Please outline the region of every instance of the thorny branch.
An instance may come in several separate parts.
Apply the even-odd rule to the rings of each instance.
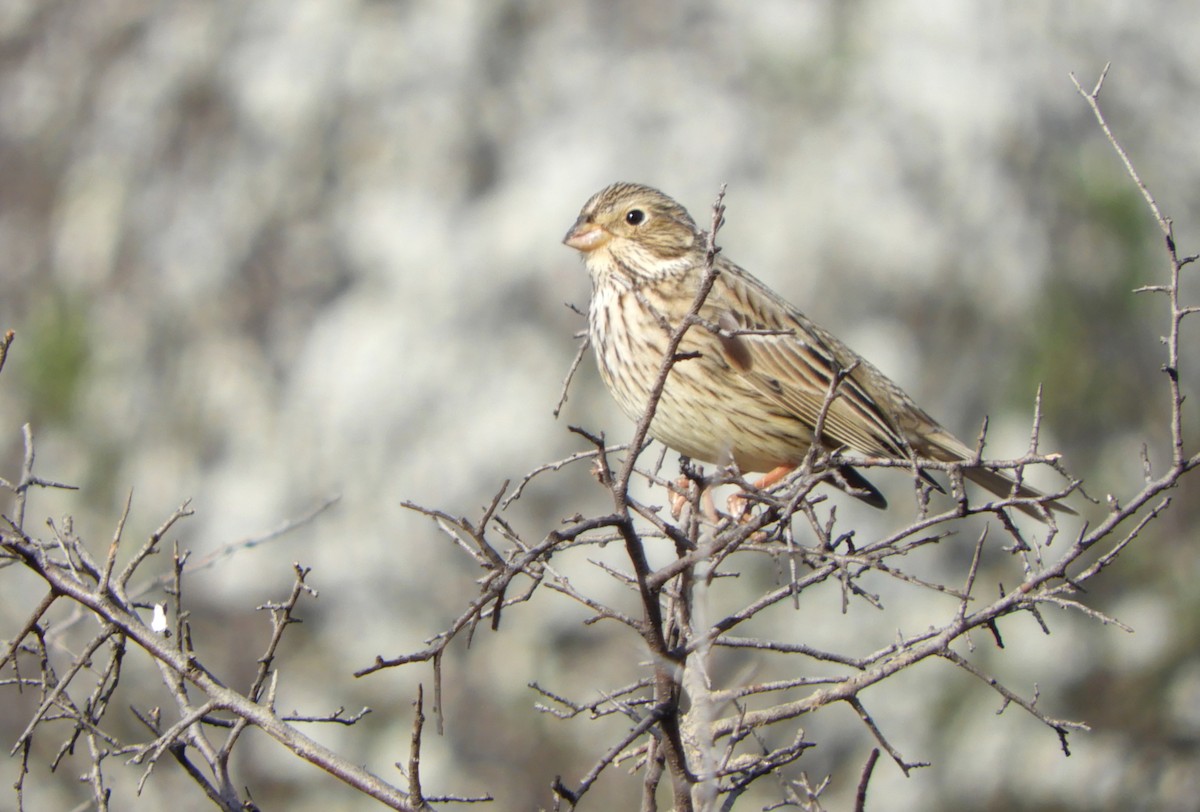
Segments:
[[[23,809],[29,750],[35,734],[45,737],[65,725],[65,735],[52,769],[84,739],[92,762],[85,776],[98,808],[107,808],[110,792],[102,765],[111,755],[123,756],[145,767],[141,783],[147,780],[163,755],[169,753],[217,807],[228,810],[255,810],[252,800],[236,788],[229,769],[233,749],[246,727],[256,727],[300,757],[392,809],[410,809],[405,793],[302,733],[291,721],[353,724],[367,711],[348,717],[340,710],[326,716],[280,716],[273,707],[279,649],[286,628],[297,621],[295,610],[302,595],[316,595],[306,584],[308,570],[296,564],[293,591],[285,602],[261,607],[271,613],[273,632],[249,689],[243,694],[219,681],[194,652],[182,593],[187,557],[176,545],[169,590],[176,624],[173,631],[147,625],[138,610],[151,607],[131,599],[130,581],[155,554],[175,524],[193,513],[187,502],[175,511],[117,568],[133,497],[126,501],[102,560],[97,560],[68,520],[61,529],[50,522],[51,539],[34,538],[23,525],[29,487],[62,487],[33,475],[33,434],[27,425],[25,461],[16,493],[16,514],[0,517],[0,559],[19,564],[42,580],[48,592],[2,649],[0,671],[12,669],[13,679],[0,682],[19,691],[36,687],[41,699],[10,752],[21,756],[23,766],[16,785],[17,809]],[[142,652],[158,666],[164,684],[176,704],[177,717],[167,724],[168,711],[132,707],[133,713],[154,736],[149,742],[127,742],[111,732],[113,700],[130,648]],[[51,626],[47,618],[56,603],[70,604],[100,624],[100,630],[89,635],[60,671],[55,665],[59,650],[71,650],[65,637],[72,620]],[[95,659],[106,646],[111,652],[103,669],[95,671]],[[51,633],[57,641],[52,652],[45,642]],[[221,744],[212,744],[213,735],[225,730]]]

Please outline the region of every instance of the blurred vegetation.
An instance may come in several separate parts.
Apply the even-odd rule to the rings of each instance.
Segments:
[[[69,425],[77,419],[79,393],[85,383],[91,356],[89,341],[93,339],[88,328],[89,312],[83,299],[60,290],[43,296],[33,304],[20,337],[21,362],[13,365],[17,374],[11,384],[25,391],[29,413],[36,416],[38,429]]]
[[[1043,414],[1055,415],[1054,430],[1071,452],[1071,466],[1078,472],[1093,470],[1103,461],[1106,448],[1129,432],[1151,431],[1144,439],[1162,442],[1167,389],[1160,370],[1165,350],[1155,338],[1162,331],[1166,306],[1160,294],[1133,294],[1136,287],[1167,282],[1159,232],[1147,214],[1144,199],[1126,176],[1119,175],[1114,159],[1112,171],[1083,172],[1061,179],[1056,221],[1051,224],[1051,269],[1035,312],[1030,314],[1021,346],[1024,356],[1015,385],[1021,391],[1031,391],[1040,383],[1043,387]]]

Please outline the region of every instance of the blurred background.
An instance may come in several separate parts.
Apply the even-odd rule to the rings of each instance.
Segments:
[[[1089,88],[1110,61],[1102,102],[1114,129],[1177,230],[1182,254],[1195,252],[1200,208],[1200,8],[1188,2],[1120,0],[1103,4],[769,0],[752,4],[519,0],[190,2],[5,0],[0,5],[0,328],[18,332],[0,383],[0,476],[19,477],[22,423],[33,424],[40,475],[81,486],[32,498],[28,527],[68,514],[101,551],[132,489],[131,547],[188,498],[197,512],[171,534],[199,556],[268,531],[338,494],[338,504],[305,527],[198,574],[185,585],[200,652],[231,686],[245,687],[270,627],[254,606],[286,596],[297,560],[320,593],[284,642],[279,707],[313,714],[370,705],[375,712],[356,728],[308,732],[395,782],[405,756],[418,667],[353,679],[356,668],[418,648],[475,594],[475,569],[402,500],[475,516],[507,480],[586,446],[566,428],[576,423],[623,441],[633,429],[604,394],[589,355],[559,420],[552,413],[584,320],[563,304],[587,305],[587,276],[561,238],[588,196],[614,179],[652,183],[678,199],[703,223],[721,183],[728,183],[724,251],[875,362],[950,428],[970,440],[990,415],[990,453],[1005,459],[1024,453],[1037,385],[1044,384],[1043,449],[1058,450],[1094,496],[1131,494],[1142,480],[1141,445],[1158,466],[1166,459],[1166,386],[1160,371],[1166,304],[1130,289],[1167,280],[1160,235],[1067,73]],[[1069,613],[1049,617],[1049,638],[1030,619],[1013,620],[1002,652],[981,638],[973,655],[1055,716],[1089,722],[1065,759],[1055,736],[945,664],[929,663],[863,697],[905,757],[935,764],[906,778],[886,760],[876,770],[873,809],[1195,809],[1200,792],[1200,590],[1196,590],[1197,485],[1175,492],[1176,507],[1092,587],[1086,601],[1133,626],[1134,635]],[[586,698],[621,683],[605,666],[639,658],[635,640],[616,629],[581,625],[583,611],[545,593],[446,661],[447,735],[427,737],[425,789],[430,792],[495,793],[499,810],[548,806],[551,779],[578,780],[623,727],[537,715],[527,681]],[[776,619],[797,640],[859,656],[954,609],[881,584],[888,612],[841,607],[834,591]],[[241,742],[237,776],[266,809],[372,808],[371,804],[258,735]],[[799,763],[816,784],[830,772],[829,808],[850,808],[860,765],[875,742],[846,708],[803,720],[820,745]],[[509,519],[536,540],[566,515],[603,509],[604,495],[582,466],[535,482]],[[210,808],[175,765],[164,762],[135,799],[136,770],[107,768],[124,808]],[[27,809],[70,809],[88,798],[69,762],[58,775],[29,778]],[[34,581],[5,571],[0,621],[10,635],[42,593]],[[588,809],[633,808],[637,781],[616,771],[604,776]],[[129,664],[126,703],[156,704],[156,672]],[[903,525],[912,513],[876,514],[839,502],[865,534]],[[931,552],[920,566],[959,579],[970,545]],[[13,743],[30,709],[8,701],[0,712],[0,742]],[[575,577],[601,595],[621,592],[585,565]],[[874,477],[906,510],[906,479]],[[0,761],[0,785],[11,786],[18,764]],[[169,568],[165,555],[145,568],[146,581]],[[58,743],[45,736],[37,751],[44,765]],[[1183,380],[1195,397],[1195,352]]]

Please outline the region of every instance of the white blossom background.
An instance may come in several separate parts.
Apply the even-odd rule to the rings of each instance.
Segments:
[[[18,334],[0,383],[0,476],[18,476],[23,422],[33,424],[41,474],[82,488],[34,496],[31,522],[66,515],[101,550],[131,489],[130,543],[138,543],[186,498],[197,512],[172,535],[199,556],[264,532],[338,494],[339,504],[303,528],[198,574],[186,585],[199,647],[232,686],[245,685],[269,626],[254,606],[286,595],[293,560],[314,568],[309,581],[321,592],[284,646],[279,706],[315,713],[372,706],[362,725],[312,734],[392,780],[405,755],[418,667],[354,680],[353,670],[418,647],[471,597],[473,572],[431,525],[401,508],[402,500],[473,514],[508,480],[584,446],[565,426],[579,423],[619,441],[630,433],[586,362],[560,420],[551,415],[583,321],[563,303],[586,304],[587,276],[560,239],[588,195],[619,178],[659,185],[704,221],[721,183],[728,183],[724,251],[869,357],[960,435],[973,439],[985,414],[992,420],[990,449],[1001,458],[1024,452],[1037,384],[1045,383],[1044,448],[1057,449],[1097,497],[1138,484],[1142,442],[1162,448],[1161,303],[1128,292],[1165,274],[1155,229],[1067,74],[1090,86],[1111,61],[1102,101],[1111,122],[1178,231],[1183,254],[1195,250],[1200,197],[1200,8],[1179,0],[1002,4],[979,2],[551,2],[544,0],[166,2],[6,0],[0,1],[0,327]],[[905,756],[935,762],[906,779],[890,762],[877,767],[869,809],[1193,810],[1200,787],[1200,658],[1197,651],[1196,487],[1175,494],[1179,509],[1102,583],[1093,601],[1135,628],[1133,635],[1074,616],[1054,617],[1049,638],[1026,619],[1011,622],[1003,652],[978,639],[976,655],[1053,714],[1092,722],[1065,759],[1054,735],[947,666],[928,663],[864,698]],[[447,736],[427,738],[428,791],[497,794],[496,810],[546,807],[554,774],[577,780],[622,725],[559,721],[536,715],[526,681],[586,693],[608,687],[605,658],[637,659],[636,640],[582,622],[582,611],[546,595],[447,658]],[[243,741],[238,770],[263,808],[307,810],[374,806],[259,736]],[[885,614],[857,606],[843,617],[835,595],[779,617],[805,642],[864,654],[894,638],[898,624],[932,623],[926,605],[901,592]],[[830,772],[829,809],[850,808],[859,767],[874,742],[846,708],[802,721],[820,746],[799,763],[816,782]],[[582,468],[542,480],[516,508],[512,521],[536,539],[570,513],[602,509],[604,495]],[[175,766],[164,762],[137,798],[135,769],[107,768],[123,808],[208,809],[207,801]],[[68,768],[27,788],[26,809],[70,809],[88,797]],[[0,617],[9,634],[40,595],[35,583],[5,572]],[[631,808],[637,781],[614,771],[586,808]],[[922,563],[934,572],[960,572],[970,535]],[[15,741],[29,710],[13,702],[0,709],[0,742]],[[905,521],[843,505],[865,533]],[[880,473],[881,485],[904,507],[906,480]],[[585,567],[577,576],[597,594],[619,592]],[[0,785],[11,786],[18,764],[0,760]]]

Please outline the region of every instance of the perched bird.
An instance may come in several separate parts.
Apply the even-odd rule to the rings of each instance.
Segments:
[[[814,439],[814,430],[834,376],[848,370],[823,418],[821,445],[831,451],[850,450],[870,457],[958,462],[972,460],[975,452],[932,418],[883,373],[721,253],[714,259],[718,275],[699,313],[701,322],[688,329],[678,350],[683,357],[673,365],[650,427],[650,436],[687,457],[716,464],[735,463],[742,472],[768,472],[758,486],[773,484],[802,463]],[[707,235],[680,204],[653,187],[618,182],[593,195],[562,242],[581,253],[592,283],[588,328],[601,376],[624,413],[636,422],[644,413],[670,337],[692,306],[706,272]],[[1013,494],[1014,481],[1001,473],[971,466],[963,474],[1000,497]],[[884,498],[862,475],[844,465],[838,472],[854,494],[875,507],[887,507]],[[1040,497],[1040,491],[1021,485],[1017,497]],[[1048,506],[1072,514],[1073,510],[1054,501]]]

